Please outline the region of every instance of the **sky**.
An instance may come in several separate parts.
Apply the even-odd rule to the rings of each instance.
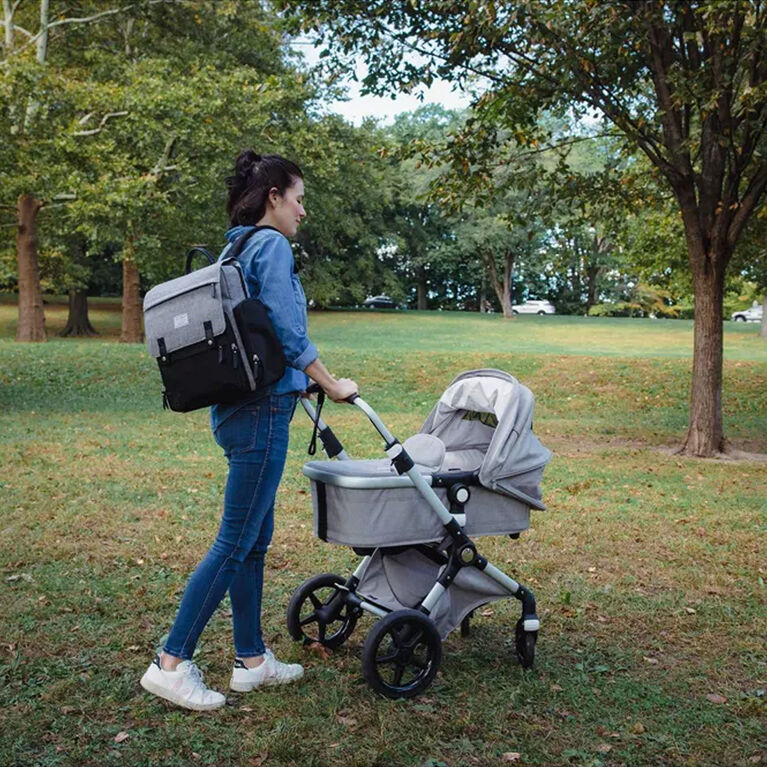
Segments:
[[[357,126],[367,117],[372,117],[391,125],[395,116],[403,112],[410,112],[425,104],[437,103],[448,109],[460,109],[469,106],[471,100],[469,95],[454,89],[454,85],[442,80],[437,81],[429,88],[422,88],[411,94],[395,94],[395,98],[369,96],[360,96],[358,83],[348,80],[347,85],[349,100],[329,102],[328,111],[341,115]],[[294,49],[303,53],[307,66],[312,66],[317,63],[319,50],[314,48],[307,40],[299,40],[294,43]],[[365,65],[361,60],[357,66],[357,76],[361,79],[365,72]],[[420,92],[424,95],[422,100],[417,97]]]

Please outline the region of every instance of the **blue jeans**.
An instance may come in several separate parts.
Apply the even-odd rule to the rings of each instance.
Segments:
[[[261,607],[265,553],[271,540],[274,524],[274,502],[287,454],[289,425],[298,399],[292,394],[266,396],[236,412],[220,424],[214,433],[215,440],[224,450],[229,466],[221,524],[215,541],[188,581],[176,618],[163,649],[167,654],[191,660],[199,636],[228,589],[231,598],[235,652],[238,657],[258,656],[265,652],[261,629]]]

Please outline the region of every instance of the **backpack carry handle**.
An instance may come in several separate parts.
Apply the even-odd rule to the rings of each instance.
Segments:
[[[208,250],[201,246],[193,246],[188,252],[186,257],[185,274],[189,274],[191,271],[191,264],[195,253],[200,253],[205,256],[211,265],[215,263],[215,259]]]

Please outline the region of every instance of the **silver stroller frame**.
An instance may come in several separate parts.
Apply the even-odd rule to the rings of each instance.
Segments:
[[[309,578],[293,593],[288,610],[288,629],[294,639],[309,644],[316,642],[332,649],[340,646],[350,635],[363,611],[380,618],[368,634],[363,649],[363,675],[373,689],[390,698],[413,697],[426,689],[436,675],[441,661],[441,636],[430,616],[441,598],[463,568],[475,568],[491,578],[500,588],[501,595],[513,596],[521,602],[522,614],[515,628],[516,655],[523,668],[532,667],[539,624],[533,593],[497,568],[478,552],[475,544],[464,531],[465,515],[447,509],[433,487],[445,487],[452,509],[460,509],[468,497],[468,472],[455,472],[449,477],[442,475],[431,477],[422,475],[403,445],[392,435],[373,408],[357,394],[347,400],[364,412],[384,441],[384,449],[399,477],[403,487],[414,487],[444,527],[445,537],[440,547],[424,545],[397,548],[416,548],[441,565],[436,582],[415,608],[393,610],[356,591],[373,556],[384,549],[354,549],[364,557],[348,579],[328,573]],[[310,397],[301,397],[301,404],[314,425],[328,458],[350,460],[339,440],[318,414]],[[469,634],[469,613],[461,621],[461,635]],[[308,395],[319,392],[319,386],[309,386]],[[365,478],[360,478],[358,487],[365,487]]]

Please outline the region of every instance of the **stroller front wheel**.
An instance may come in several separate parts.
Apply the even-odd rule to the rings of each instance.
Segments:
[[[353,632],[357,621],[357,615],[346,602],[346,591],[338,587],[346,582],[340,575],[325,573],[309,578],[297,588],[290,600],[287,612],[287,627],[292,638],[305,644],[319,643],[330,649],[335,649],[341,646]]]
[[[415,697],[431,684],[440,666],[442,654],[441,638],[433,621],[421,612],[411,609],[395,610],[376,622],[366,638],[363,648],[362,665],[364,678],[373,689],[391,699]]]
[[[537,638],[537,631],[524,631],[524,619],[519,619],[516,624],[515,629],[515,647],[518,660],[521,666],[525,669],[531,669],[534,663],[535,649]]]

